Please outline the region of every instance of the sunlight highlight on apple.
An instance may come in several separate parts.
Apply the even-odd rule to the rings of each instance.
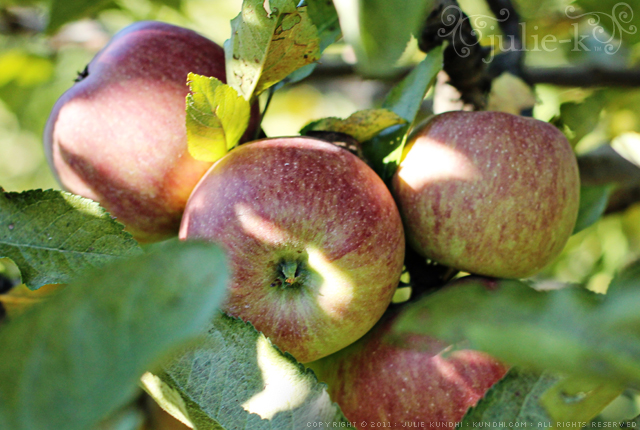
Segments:
[[[256,347],[257,352],[256,356],[258,365],[261,370],[264,386],[264,390],[256,394],[241,405],[247,412],[259,414],[263,419],[271,420],[279,412],[290,411],[302,405],[312,390],[309,380],[301,378],[295,385],[289,381],[290,377],[299,373],[294,364],[284,359],[271,345],[265,337],[259,337]]]
[[[419,189],[426,184],[438,181],[457,180],[472,182],[481,178],[481,174],[472,161],[462,153],[441,143],[432,140],[428,145],[415,145],[411,147],[412,156],[404,159],[401,164],[403,168],[409,168],[403,176],[403,180],[414,189]],[[419,165],[419,169],[415,168]]]

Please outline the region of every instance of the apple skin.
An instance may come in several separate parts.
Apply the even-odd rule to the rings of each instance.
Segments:
[[[463,271],[494,277],[517,278],[531,276],[552,261],[561,252],[572,232],[578,215],[580,183],[576,158],[569,143],[562,133],[550,124],[538,120],[500,112],[467,112],[458,111],[438,114],[412,134],[398,169],[392,180],[392,189],[404,221],[408,243],[423,256]]]
[[[97,201],[122,223],[140,242],[151,242],[177,235],[185,204],[193,188],[212,163],[195,160],[188,152],[185,119],[185,98],[188,93],[187,76],[189,72],[215,77],[226,82],[224,52],[220,46],[193,31],[161,22],[143,21],[129,26],[117,33],[110,42],[87,66],[88,75],[80,78],[54,105],[44,132],[44,146],[49,163],[62,187],[71,192]],[[246,137],[252,136],[259,120],[256,103]]]
[[[468,409],[476,404],[492,386],[506,374],[509,367],[484,352],[466,349],[452,350],[452,346],[433,337],[421,335],[410,335],[399,338],[390,336],[393,325],[402,310],[395,306],[385,313],[373,329],[355,343],[336,353],[315,362],[306,364],[316,373],[319,380],[326,383],[332,400],[338,404],[348,420],[363,428],[359,423],[366,422],[371,427],[403,428],[408,427],[444,427],[451,428],[462,419]]]
[[[180,239],[203,239],[217,242],[227,250],[232,276],[224,310],[229,314],[250,322],[272,340],[281,349],[290,353],[300,362],[312,361],[341,349],[365,334],[376,322],[390,303],[402,272],[405,242],[401,218],[389,190],[378,176],[361,160],[347,151],[324,141],[302,136],[259,140],[236,148],[216,163],[202,179],[193,192],[186,207],[180,231]]]

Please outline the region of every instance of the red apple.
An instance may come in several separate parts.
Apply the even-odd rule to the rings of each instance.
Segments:
[[[218,242],[227,250],[233,275],[225,312],[251,322],[283,350],[289,352],[301,362],[312,361],[343,348],[365,334],[380,317],[390,302],[402,271],[404,252],[404,236],[400,216],[390,193],[380,178],[361,160],[346,150],[314,138],[291,137],[260,140],[234,149],[211,168],[196,187],[187,204],[180,231],[181,239],[204,239]]]
[[[44,132],[45,150],[50,164],[60,183],[69,191],[100,202],[113,216],[117,217],[139,241],[153,241],[166,238],[177,233],[185,204],[193,188],[212,163],[197,161],[188,154],[185,120],[185,98],[188,93],[187,76],[189,72],[215,77],[225,82],[224,51],[220,46],[190,30],[159,22],[138,22],[117,33],[107,46],[92,60],[73,86],[56,102]],[[247,132],[254,133],[258,116],[254,108],[253,123]]]
[[[403,217],[408,242],[422,255],[440,263],[468,272],[490,276],[512,278],[531,276],[552,261],[561,251],[572,233],[578,213],[580,183],[576,159],[571,147],[563,134],[550,124],[538,120],[500,112],[466,112],[458,111],[437,115],[413,133],[392,183],[392,189]]]
[[[468,408],[474,406],[490,387],[502,378],[509,368],[486,353],[465,349],[458,349],[435,338],[419,335],[405,336],[400,341],[388,335],[400,311],[396,308],[386,313],[373,329],[357,342],[334,354],[309,364],[320,380],[327,383],[331,399],[338,403],[348,420],[355,423],[361,429],[373,427],[400,428],[418,428],[441,427],[451,428],[462,419]]]

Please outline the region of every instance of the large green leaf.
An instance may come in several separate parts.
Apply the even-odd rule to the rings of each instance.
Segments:
[[[318,31],[309,18],[305,7],[298,8],[293,0],[244,0],[241,14],[232,20],[232,37],[225,42],[226,72],[227,82],[248,100],[252,100],[263,91],[285,78],[297,69],[317,61],[320,56]]]
[[[320,384],[313,373],[307,370],[290,355],[281,353],[264,335],[254,329],[252,325],[220,313],[211,323],[205,341],[191,348],[156,376],[148,374],[142,379],[147,391],[166,409],[183,420],[189,422],[199,430],[220,429],[305,429],[316,423],[323,423],[325,427],[341,427],[346,421],[338,406],[330,401],[325,384]]]
[[[413,69],[409,75],[390,91],[383,103],[382,108],[388,109],[407,121],[405,125],[390,128],[381,133],[363,145],[363,150],[366,157],[372,164],[375,171],[386,181],[392,177],[401,159],[408,132],[415,119],[425,95],[433,83],[438,72],[442,69],[443,59],[443,47],[438,47],[431,51],[427,57]]]
[[[168,355],[201,333],[223,298],[228,277],[224,256],[219,248],[212,244],[169,242],[159,251],[116,263],[89,273],[44,304],[30,308],[26,313],[3,326],[0,333],[0,428],[16,430],[84,430],[96,424],[111,412],[124,405],[135,394],[138,380],[145,370],[159,365]]]
[[[395,72],[395,65],[405,50],[412,34],[416,34],[426,20],[426,16],[432,8],[433,0],[404,0],[400,2],[393,0],[333,0],[340,22],[345,41],[352,46],[358,60],[357,67],[361,73],[371,76],[387,76]]]
[[[121,258],[136,255],[142,252],[135,240],[95,202],[62,191],[46,190],[34,190],[21,193],[0,192],[0,256],[12,259],[21,271],[23,282],[32,289],[36,289],[43,285],[53,283],[67,283],[74,276],[88,268],[97,267]]]
[[[223,156],[239,142],[249,122],[250,108],[248,101],[238,94],[236,90],[215,78],[189,73],[188,80],[191,92],[186,99],[186,123],[189,153],[195,158],[202,161],[214,162]]]
[[[616,285],[634,285],[634,288],[615,287],[606,297],[580,288],[566,288],[550,291],[538,291],[517,280],[492,280],[470,277],[458,281],[447,287],[412,304],[399,323],[398,331],[432,334],[451,342],[467,339],[473,348],[485,351],[510,363],[540,370],[550,370],[586,378],[606,379],[614,384],[626,384],[640,388],[640,304],[638,269]]]

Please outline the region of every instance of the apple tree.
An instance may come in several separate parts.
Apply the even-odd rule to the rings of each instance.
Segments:
[[[0,0],[0,429],[243,429],[489,427],[637,427],[640,419],[640,1],[542,0],[330,0]]]

